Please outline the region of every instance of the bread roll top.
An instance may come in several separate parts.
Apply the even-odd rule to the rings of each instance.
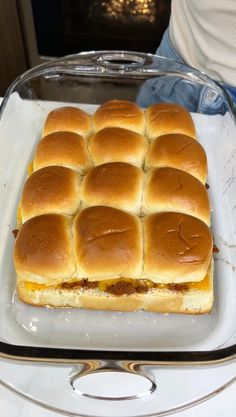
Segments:
[[[27,180],[24,186],[21,203],[22,222],[24,222],[30,218],[41,214],[54,213],[72,215],[79,210],[80,204],[80,185],[81,177],[79,173],[68,168],[57,166],[51,166],[49,167],[43,168],[33,173]]]
[[[43,130],[42,136],[44,136],[54,132],[63,131],[68,131],[77,133],[85,137],[91,136],[92,129],[91,118],[89,114],[82,110],[76,107],[66,106],[65,107],[61,107],[54,110],[49,113],[46,119]]]
[[[109,162],[125,162],[133,164],[139,167],[143,166],[145,156],[147,149],[147,142],[143,135],[127,129],[118,127],[109,127],[101,130],[91,137],[89,144],[89,150],[94,166]]]
[[[157,103],[159,104],[154,104],[148,107],[146,111],[146,135],[149,140],[152,140],[161,135],[172,133],[180,133],[195,137],[196,133],[195,126],[192,118],[189,112],[183,107],[179,105],[167,103]]]
[[[96,206],[82,210],[75,218],[73,229],[78,277],[88,277],[91,279],[103,279],[106,277],[112,278],[123,277],[140,277],[142,269],[143,248],[141,222],[139,218],[131,214],[114,208],[102,206]]]
[[[119,162],[115,162],[111,163],[103,164],[91,169],[82,182],[81,193],[82,203],[83,207],[99,205],[109,206],[129,211],[133,213],[140,214],[142,193],[143,189],[143,179],[144,175],[142,170],[130,164]]]
[[[188,214],[198,218],[204,221],[208,226],[210,223],[210,204],[208,194],[206,188],[198,179],[184,171],[173,168],[166,167],[162,168],[157,168],[149,171],[147,175],[143,198],[142,212],[145,214],[149,214],[155,212],[160,212],[173,211]]]
[[[172,283],[191,282],[203,280],[207,273],[212,255],[213,244],[212,235],[207,225],[203,222],[195,217],[180,213],[168,212],[166,213],[154,213],[144,219],[144,277],[148,277],[155,282]]]
[[[91,163],[87,147],[86,140],[82,136],[72,132],[63,131],[61,132],[55,132],[47,135],[42,138],[37,145],[34,157],[33,164],[33,170],[35,171],[41,168],[53,165],[64,166],[73,169],[77,170],[82,173],[87,172],[91,167]]]
[[[205,184],[207,176],[207,157],[204,149],[198,141],[189,136],[181,134],[166,134],[157,138],[151,143],[146,155],[145,164],[146,169],[149,169],[163,167],[169,167],[176,168],[189,173]]]
[[[145,118],[143,110],[138,106],[134,103],[126,100],[110,100],[99,106],[93,116],[93,124],[95,133],[100,130],[107,127],[119,127],[128,129],[140,133],[142,136],[145,132]]]
[[[37,216],[25,222],[22,226],[16,239],[14,259],[17,272],[21,280],[40,282],[48,282],[52,285],[59,282],[80,279],[98,280],[123,278],[148,279],[158,283],[177,283],[203,280],[207,273],[212,255],[212,235],[207,225],[200,220],[186,214],[169,212],[152,214],[143,219],[143,231],[141,221],[137,216],[111,207],[101,206],[95,206],[79,211],[74,220],[66,216],[52,214]],[[71,229],[73,220],[73,231]]]
[[[75,264],[74,251],[71,230],[71,218],[57,214],[46,214],[40,216],[34,217],[25,222],[21,227],[18,233],[15,244],[14,253],[14,259],[15,267],[17,272],[18,280],[23,281],[31,281],[41,283],[56,283],[71,279],[75,274]]]

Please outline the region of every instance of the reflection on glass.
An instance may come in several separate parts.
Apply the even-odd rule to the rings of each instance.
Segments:
[[[99,5],[102,10],[103,15],[108,19],[123,20],[132,20],[132,18],[148,21],[151,23],[155,22],[157,18],[157,2],[154,0],[104,0],[101,2],[97,0],[93,2],[93,7],[98,7]]]

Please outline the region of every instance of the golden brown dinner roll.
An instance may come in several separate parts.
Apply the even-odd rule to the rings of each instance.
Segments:
[[[73,281],[52,286],[24,281],[18,282],[18,292],[21,300],[27,303],[39,306],[64,307],[73,307],[97,310],[130,311],[143,310],[162,313],[184,313],[193,314],[206,313],[211,310],[213,302],[213,259],[206,276],[202,281],[193,283],[175,284],[158,284],[146,285],[151,282],[147,280],[141,280],[121,279],[119,287],[125,291],[117,294],[111,290],[114,286],[113,281],[103,289],[104,281],[94,281],[90,282],[87,280]],[[133,286],[129,285],[130,280],[134,282]]]
[[[194,139],[189,136],[180,134],[171,134],[167,135],[163,135],[156,139],[151,143],[146,156],[145,163],[146,169],[164,167],[173,167],[187,172],[195,177],[205,184],[207,176],[207,157],[204,148]]]
[[[95,133],[100,130],[107,127],[119,127],[128,129],[139,133],[143,135],[145,131],[145,119],[144,112],[135,103],[125,100],[112,100],[104,103],[98,108],[93,116],[93,124]]]
[[[35,171],[41,168],[52,165],[59,165],[74,169],[79,171],[83,173],[88,171],[91,167],[91,163],[87,147],[86,140],[81,136],[75,133],[71,132],[56,132],[45,136],[40,141],[36,149],[35,154],[33,166],[33,170]]]
[[[183,213],[191,215],[200,219],[209,225],[210,223],[210,204],[207,191],[204,185],[197,179],[184,171],[173,168],[165,167],[148,171],[144,190],[142,208],[142,212],[145,214],[149,214],[155,212],[162,212],[171,211]]]
[[[213,244],[210,230],[204,222],[194,217],[181,213],[167,212],[165,213],[158,213],[152,214],[144,218],[144,277],[148,278],[157,283],[178,283],[199,281],[203,279],[207,273],[212,255]]]
[[[207,158],[204,150],[195,137],[195,128],[190,113],[180,106],[163,103],[150,106],[145,113],[134,103],[123,100],[111,100],[101,105],[92,117],[82,110],[72,107],[59,108],[49,113],[45,123],[43,134],[28,170],[29,177],[25,183],[18,212],[18,229],[13,232],[16,237],[14,252],[14,262],[17,275],[17,288],[19,297],[23,302],[37,306],[72,307],[100,310],[129,311],[143,310],[164,313],[183,313],[194,314],[210,312],[213,301],[213,244],[210,229],[210,207],[207,192],[204,186],[207,175]],[[144,138],[146,123],[149,142]],[[141,169],[145,165],[146,172]]]
[[[17,235],[14,252],[14,261],[18,282],[25,281],[54,284],[71,279],[75,273],[75,263],[73,251],[73,246],[71,236],[71,221],[69,217],[56,214],[48,214],[39,216],[30,219],[22,225]]]
[[[190,114],[185,108],[179,105],[167,103],[157,103],[159,104],[154,104],[148,107],[146,111],[146,135],[149,140],[152,140],[159,136],[166,134],[175,133],[180,133],[195,137],[196,133],[194,123]]]
[[[79,191],[81,177],[79,173],[68,168],[57,166],[49,166],[41,169],[33,173],[27,180],[24,186],[21,203],[21,207],[22,221],[24,222],[30,218],[41,214],[54,213],[72,215],[79,209],[80,203],[80,189]]]
[[[96,205],[104,205],[113,207],[139,214],[141,209],[141,201],[143,185],[143,171],[133,165],[121,162],[115,162],[100,165],[89,171],[82,182],[81,189],[81,194],[82,206],[83,208]]]
[[[89,141],[89,149],[92,161],[95,166],[98,165],[109,162],[125,162],[130,163],[139,167],[143,167],[144,159],[147,149],[147,142],[144,137],[136,132],[127,129],[116,127],[112,127],[110,128],[105,128],[96,133]]]
[[[94,206],[81,211],[75,218],[73,229],[75,244],[75,252],[78,275],[79,277],[100,280],[106,277],[112,278],[121,277],[137,277],[141,274],[143,253],[142,244],[142,238],[141,223],[139,218],[126,212],[109,207],[101,206]]]
[[[46,119],[42,135],[43,136],[47,135],[51,133],[61,131],[65,131],[74,132],[83,136],[87,138],[87,137],[91,135],[92,131],[91,116],[84,111],[78,108],[74,107],[67,106],[65,107],[61,107],[54,110],[49,113]]]

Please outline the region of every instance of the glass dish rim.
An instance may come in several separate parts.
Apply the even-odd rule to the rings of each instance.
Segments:
[[[14,80],[7,90],[0,105],[0,122],[7,102],[10,96],[18,85],[34,77],[59,70],[68,73],[73,70],[77,72],[77,76],[83,70],[87,76],[92,75],[96,76],[100,75],[94,71],[91,73],[85,64],[68,63],[69,60],[75,61],[77,59],[88,58],[94,66],[95,63],[104,70],[101,76],[121,76],[127,78],[128,75],[144,75],[145,68],[142,64],[150,59],[149,64],[154,62],[160,60],[166,63],[170,62],[189,71],[187,74],[189,78],[197,79],[209,87],[213,88],[225,98],[232,117],[236,123],[236,107],[233,102],[226,89],[218,82],[214,81],[204,73],[194,68],[171,59],[155,55],[129,51],[105,51],[92,51],[69,55],[51,60],[48,62],[40,64],[22,74]],[[61,348],[37,347],[11,344],[6,342],[0,341],[0,357],[13,360],[40,362],[45,361],[49,363],[62,363],[69,362],[101,359],[112,360],[151,362],[153,364],[164,363],[171,364],[175,363],[184,364],[192,364],[219,362],[230,360],[236,355],[236,344],[222,348],[206,351],[134,351],[96,350]],[[128,64],[132,57],[141,65],[122,64],[106,65],[106,61],[100,62],[99,60],[101,56],[109,56],[110,59],[127,59]],[[160,75],[158,68],[149,68],[148,71],[151,79],[156,75]],[[176,70],[175,73],[179,75],[186,72]],[[173,68],[168,72],[173,75]]]
[[[78,362],[79,364],[89,360],[102,360],[121,361],[138,362],[151,365],[163,364],[182,365],[194,365],[216,363],[220,363],[232,360],[236,355],[236,344],[224,348],[216,349],[209,351],[140,351],[132,351],[98,350],[76,349],[62,348],[40,347],[19,345],[15,345],[0,341],[0,358],[17,361],[23,361],[42,362],[62,364]]]
[[[167,63],[177,68],[174,73],[179,76],[184,73],[194,82],[197,80],[213,89],[223,96],[228,105],[230,113],[236,124],[236,106],[223,84],[214,80],[205,73],[179,61],[153,54],[132,51],[102,50],[100,51],[87,51],[52,59],[46,63],[42,63],[26,71],[20,75],[11,83],[6,92],[0,105],[0,123],[5,106],[9,98],[16,86],[34,76],[41,75],[46,75],[47,72],[53,71],[64,70],[70,67],[70,73],[74,68],[79,76],[79,71],[86,71],[83,75],[106,76],[111,76],[118,75],[126,78],[130,75],[142,76],[145,72],[152,78],[156,75],[160,75],[161,71],[156,67],[151,68],[150,64],[157,63],[158,60]],[[122,59],[127,60],[128,64],[114,65],[107,65],[105,58],[102,62],[101,57],[109,57],[110,60]],[[90,63],[90,67],[86,67],[85,63],[79,64],[67,62],[70,60],[75,61],[76,59],[81,60],[86,57]],[[165,67],[164,75],[174,74],[172,68],[169,72]],[[129,63],[132,58],[139,64],[135,66]],[[97,66],[96,71],[100,66],[101,73],[94,71],[95,63]],[[90,71],[93,64],[93,72],[88,72]],[[178,70],[181,65],[182,70]]]

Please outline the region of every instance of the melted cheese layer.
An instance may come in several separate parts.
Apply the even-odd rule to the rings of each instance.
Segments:
[[[28,176],[30,176],[33,172],[33,159],[28,165],[27,172],[28,170]]]
[[[202,281],[194,282],[189,282],[178,284],[158,284],[146,279],[142,279],[120,278],[114,279],[98,281],[96,287],[101,291],[106,292],[110,286],[112,286],[122,282],[131,284],[135,287],[142,286],[142,285],[148,287],[148,289],[163,289],[175,291],[186,291],[193,290],[208,291],[210,288],[210,281],[208,273]],[[24,281],[24,285],[28,290],[33,291],[49,289],[72,289],[78,287],[83,287],[82,283],[83,280],[74,279],[69,282],[66,282],[66,288],[62,284],[54,285],[40,284],[33,282],[28,282]],[[94,285],[96,283],[93,281]]]

